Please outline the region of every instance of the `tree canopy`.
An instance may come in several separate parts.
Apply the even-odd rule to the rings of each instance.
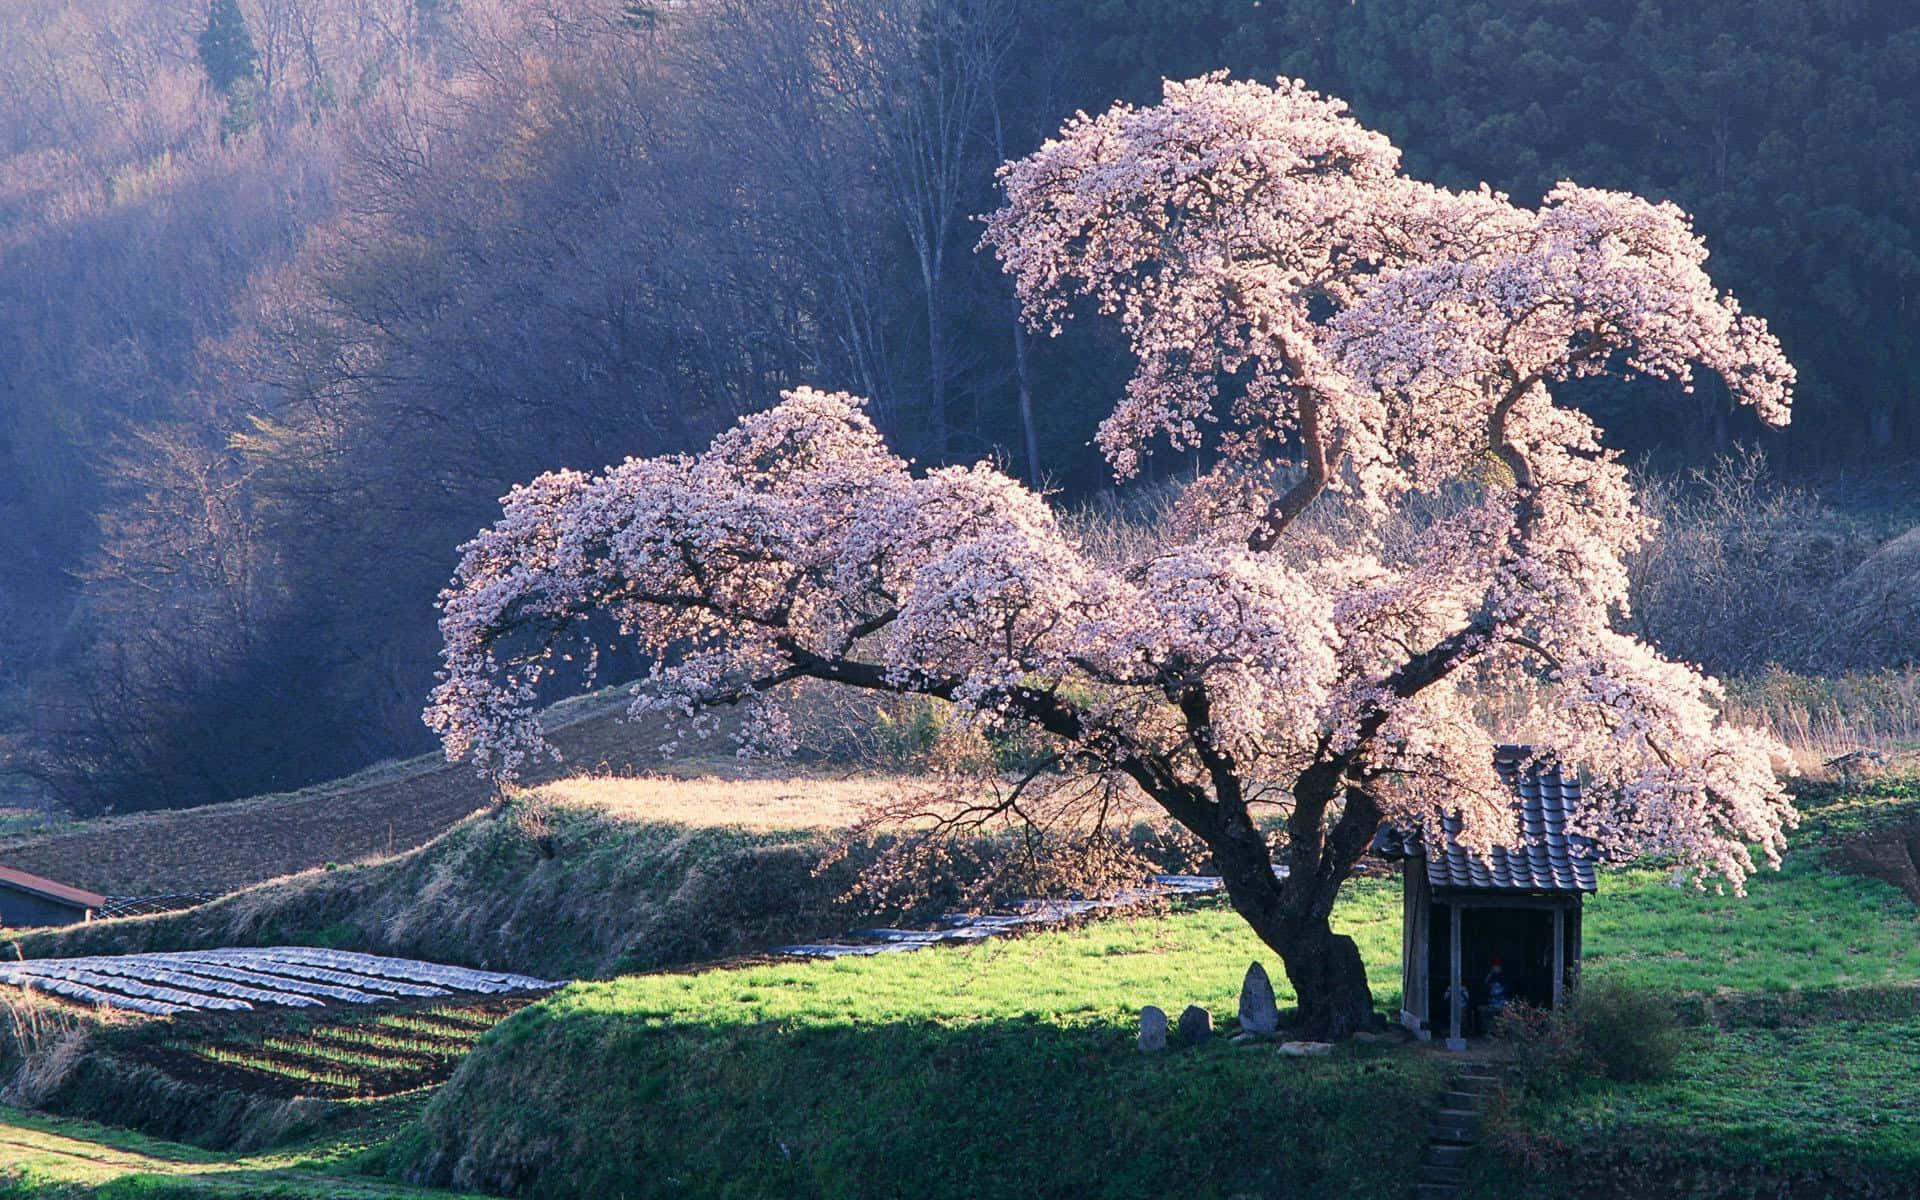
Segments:
[[[895,453],[933,465],[993,458],[1072,508],[1138,513],[1172,480],[1215,467],[1214,448],[1143,456],[1138,483],[1118,487],[1092,436],[1129,378],[1125,328],[1088,321],[1075,338],[1030,337],[973,217],[998,205],[993,166],[1035,149],[1065,113],[1157,99],[1162,82],[1228,64],[1243,78],[1307,77],[1405,148],[1409,173],[1464,191],[1483,180],[1533,206],[1563,178],[1679,204],[1714,251],[1713,276],[1767,316],[1800,370],[1792,426],[1768,426],[1705,370],[1692,395],[1600,375],[1555,390],[1686,501],[1690,474],[1745,442],[1765,448],[1771,481],[1819,492],[1819,518],[1795,529],[1671,522],[1658,550],[1668,581],[1640,566],[1636,627],[1667,652],[1730,676],[1906,668],[1920,660],[1911,557],[1892,539],[1916,519],[1900,467],[1920,449],[1915,162],[1920,9],[1899,0],[1704,0],[1691,4],[1550,0],[724,0],[639,6],[596,0],[9,0],[0,14],[0,548],[0,795],[52,796],[79,811],[201,803],[302,785],[429,747],[416,715],[439,649],[432,605],[460,540],[489,518],[506,488],[548,467],[692,450],[796,381],[856,393]],[[251,42],[253,73],[221,92],[198,43],[212,30],[234,70]]]
[[[256,77],[258,54],[248,24],[237,0],[210,0],[207,24],[197,40],[199,58],[214,88],[221,93],[230,93],[237,83]]]
[[[1219,74],[1167,85],[1161,104],[1077,117],[1032,154],[1001,169],[1007,200],[986,227],[1033,323],[1058,333],[1082,296],[1124,329],[1137,365],[1097,440],[1116,473],[1130,476],[1156,446],[1209,447],[1214,466],[1183,489],[1169,542],[1124,561],[1102,560],[1071,538],[1044,497],[988,464],[917,471],[888,448],[856,397],[799,388],[694,454],[629,460],[598,475],[557,471],[512,492],[501,521],[470,543],[442,601],[445,673],[427,715],[449,751],[506,778],[543,745],[535,708],[540,681],[600,626],[656,663],[634,705],[694,715],[715,705],[746,705],[753,740],[783,749],[782,689],[801,679],[942,698],[978,724],[1038,729],[1073,776],[1137,788],[1208,846],[1236,909],[1283,959],[1310,1026],[1339,1037],[1373,1018],[1358,952],[1326,924],[1334,897],[1384,821],[1438,834],[1443,813],[1461,817],[1461,841],[1482,849],[1515,833],[1475,694],[1521,694],[1523,729],[1497,731],[1587,775],[1591,785],[1579,827],[1610,854],[1657,848],[1739,887],[1761,856],[1775,864],[1793,812],[1773,773],[1788,757],[1771,737],[1718,719],[1713,681],[1626,634],[1626,556],[1648,533],[1622,466],[1588,417],[1555,401],[1551,388],[1574,378],[1636,375],[1688,386],[1701,366],[1768,423],[1787,421],[1794,372],[1771,333],[1707,278],[1705,246],[1677,207],[1562,182],[1532,209],[1491,190],[1453,191],[1406,175],[1392,143],[1299,82],[1237,83]],[[1443,494],[1453,499],[1410,538],[1389,545],[1370,518]],[[1271,840],[1254,819],[1260,787],[1284,788],[1284,834]]]

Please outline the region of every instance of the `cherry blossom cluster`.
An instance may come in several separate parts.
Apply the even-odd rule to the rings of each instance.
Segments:
[[[1296,81],[1267,86],[1212,76],[1167,86],[1162,104],[1073,118],[1056,139],[1001,171],[1008,199],[986,228],[1034,324],[1058,332],[1080,296],[1122,323],[1138,366],[1097,440],[1122,477],[1157,445],[1207,448],[1218,466],[1188,489],[1177,536],[1133,562],[1103,561],[1074,542],[1044,498],[986,464],[917,472],[887,449],[856,398],[798,388],[694,455],[629,461],[595,476],[559,471],[513,491],[498,523],[466,546],[457,578],[442,596],[445,673],[426,716],[450,753],[509,779],[543,746],[535,708],[543,676],[607,624],[658,663],[634,704],[695,715],[718,704],[747,704],[757,737],[779,749],[792,735],[769,702],[800,678],[939,697],[972,719],[1035,726],[1079,769],[1132,781],[1205,839],[1243,828],[1248,785],[1332,773],[1348,809],[1437,831],[1442,812],[1462,815],[1464,842],[1483,847],[1512,833],[1488,732],[1475,717],[1471,689],[1523,684],[1540,698],[1526,728],[1499,731],[1592,780],[1582,826],[1612,854],[1654,848],[1739,886],[1761,858],[1775,863],[1793,812],[1775,776],[1789,761],[1775,740],[1719,719],[1715,683],[1620,632],[1628,600],[1624,558],[1649,534],[1622,467],[1588,419],[1553,400],[1561,381],[1612,372],[1687,382],[1704,367],[1768,422],[1787,420],[1794,372],[1770,332],[1709,281],[1704,246],[1675,207],[1563,183],[1531,210],[1487,189],[1457,193],[1405,177],[1393,145]],[[1464,497],[1408,546],[1327,534],[1307,514],[1334,502],[1376,514],[1416,492]]]

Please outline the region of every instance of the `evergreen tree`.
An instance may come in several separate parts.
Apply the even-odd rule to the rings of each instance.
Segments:
[[[198,40],[199,58],[216,90],[229,95],[237,83],[255,78],[257,51],[244,15],[237,0],[211,0],[207,25]]]

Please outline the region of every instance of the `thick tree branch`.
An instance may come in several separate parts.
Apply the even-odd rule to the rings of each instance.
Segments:
[[[1324,491],[1331,479],[1331,464],[1320,424],[1320,405],[1310,388],[1301,388],[1299,402],[1300,430],[1306,474],[1284,493],[1271,502],[1248,540],[1248,549],[1257,552],[1266,551],[1278,543],[1286,531]]]

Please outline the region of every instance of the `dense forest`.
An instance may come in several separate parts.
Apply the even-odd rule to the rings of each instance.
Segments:
[[[155,0],[12,0],[0,12],[0,575],[0,773],[82,811],[180,805],[290,787],[431,744],[418,715],[436,666],[435,593],[508,487],[542,470],[690,448],[795,383],[861,392],[893,442],[922,463],[995,457],[1075,503],[1101,502],[1110,484],[1087,439],[1127,374],[1123,345],[1091,324],[1050,340],[1018,327],[1009,283],[975,246],[1001,161],[1029,151],[1071,111],[1155,98],[1164,75],[1300,76],[1394,137],[1413,172],[1458,186],[1486,182],[1529,203],[1562,177],[1677,201],[1715,249],[1714,276],[1771,321],[1802,373],[1795,424],[1766,438],[1718,392],[1614,388],[1585,395],[1619,445],[1669,474],[1759,441],[1779,474],[1859,489],[1902,478],[1920,450],[1920,248],[1920,10],[1897,0],[1105,0]],[[1804,514],[1818,502],[1721,472],[1709,488],[1660,492],[1685,529],[1716,513],[1728,537],[1668,544],[1644,566],[1649,591],[1687,619],[1649,634],[1720,671],[1911,662],[1905,595],[1920,550]],[[1685,572],[1711,568],[1775,581],[1704,612]],[[1816,584],[1879,605],[1843,640]],[[1808,633],[1803,639],[1755,637],[1763,602]]]

